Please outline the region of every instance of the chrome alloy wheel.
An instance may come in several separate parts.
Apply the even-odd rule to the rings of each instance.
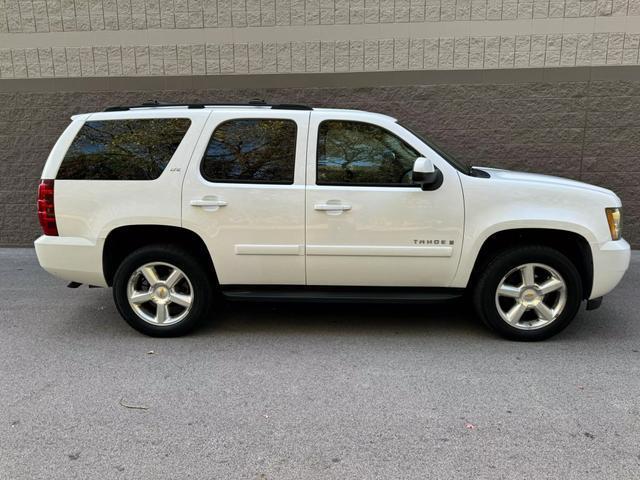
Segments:
[[[538,263],[528,263],[519,266],[508,272],[499,282],[495,296],[495,301],[498,312],[504,321],[516,328],[526,330],[533,330],[545,327],[555,321],[561,314],[567,302],[567,286],[565,281],[556,270],[546,265]]]
[[[129,279],[127,287],[127,296],[130,306],[137,315],[146,322],[156,326],[168,326],[179,322],[185,318],[191,309],[194,298],[193,290],[190,280],[181,270],[170,264],[162,262],[153,262],[144,265],[133,272]]]

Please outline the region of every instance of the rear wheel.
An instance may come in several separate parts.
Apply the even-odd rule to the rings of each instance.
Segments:
[[[183,335],[192,330],[206,318],[212,298],[212,283],[207,271],[197,259],[184,251],[169,245],[153,245],[140,248],[127,256],[115,273],[113,287],[114,300],[120,313],[130,326],[141,332],[151,336],[166,337]]]
[[[522,246],[499,253],[489,262],[476,284],[474,294],[474,303],[478,314],[489,327],[504,337],[515,340],[532,341],[546,339],[564,329],[577,314],[582,298],[582,282],[578,271],[571,261],[557,250],[544,246]]]

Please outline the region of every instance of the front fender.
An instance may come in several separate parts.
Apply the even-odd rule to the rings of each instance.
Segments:
[[[594,239],[592,232],[580,225],[575,223],[544,219],[524,220],[523,219],[504,221],[494,225],[489,225],[477,236],[469,236],[465,235],[461,260],[451,285],[452,287],[463,288],[467,286],[480,252],[482,248],[490,237],[498,233],[516,230],[530,229],[568,232],[579,235],[591,244]]]
[[[590,192],[586,189],[538,183],[515,182],[499,179],[488,179],[465,176],[462,178],[465,203],[465,230],[460,262],[452,283],[451,287],[466,287],[480,251],[488,238],[499,232],[517,229],[532,229],[562,231],[579,235],[591,246],[611,239],[604,209],[608,200],[603,194]]]

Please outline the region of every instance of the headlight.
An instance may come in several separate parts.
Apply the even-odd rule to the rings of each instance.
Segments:
[[[605,209],[612,240],[619,240],[622,236],[622,212],[621,208],[607,208]]]

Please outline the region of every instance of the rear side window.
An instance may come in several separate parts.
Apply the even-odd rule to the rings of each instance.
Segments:
[[[159,177],[171,159],[191,124],[191,120],[184,118],[160,118],[158,119],[145,119],[90,121],[85,123],[75,138],[65,156],[57,174],[57,179],[80,180],[153,180]]]
[[[296,140],[297,127],[295,121],[284,119],[237,119],[224,122],[214,130],[201,164],[201,173],[206,180],[214,182],[292,184],[294,179]]]

